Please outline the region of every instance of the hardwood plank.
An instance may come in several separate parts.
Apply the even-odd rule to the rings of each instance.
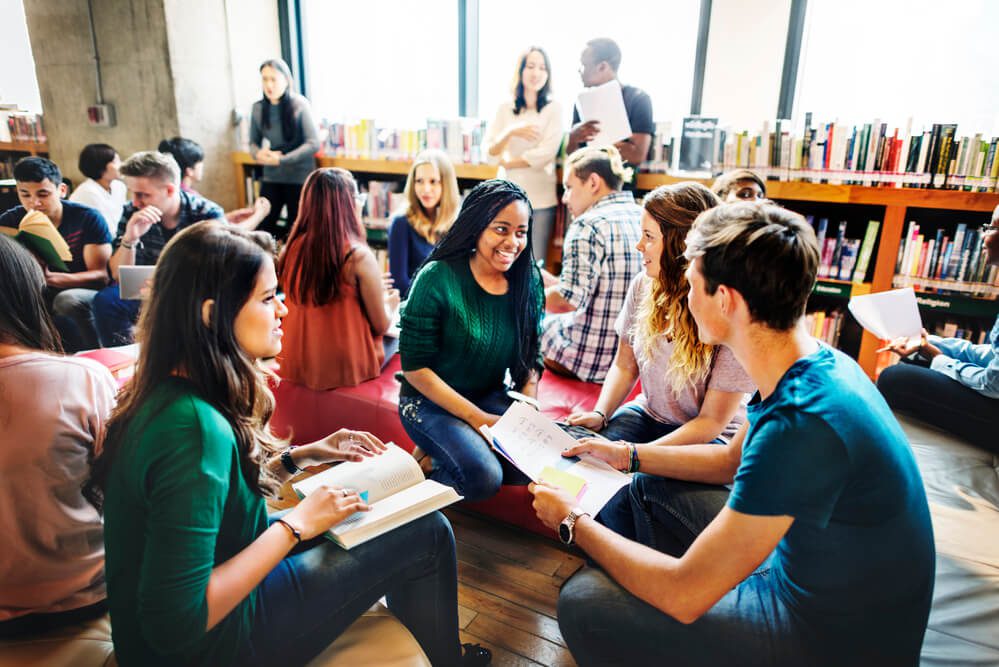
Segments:
[[[553,597],[557,597],[558,582],[551,576],[536,572],[525,566],[468,543],[463,543],[457,554],[458,561],[466,563],[491,572],[513,582],[548,593]]]
[[[557,620],[534,611],[486,591],[467,585],[460,585],[458,592],[459,611],[462,606],[475,610],[481,614],[486,614],[522,631],[528,632],[562,646],[565,646]]]
[[[492,650],[493,658],[491,664],[492,667],[538,667],[539,663],[516,654],[501,647],[485,639],[467,631],[463,630],[460,633],[460,639],[462,643],[477,643],[486,648]]]
[[[472,606],[465,606],[461,604],[460,590],[459,593],[458,616],[460,630],[461,629],[466,629],[468,626],[474,619],[479,612]]]
[[[556,608],[557,590],[553,587],[547,587],[540,591],[512,580],[496,573],[459,560],[458,565],[458,582],[487,592],[552,618],[556,617]]]
[[[556,573],[554,575],[555,580],[559,582],[560,585],[584,566],[585,562],[583,559],[573,556],[568,556],[563,562]]]
[[[468,631],[512,652],[551,667],[575,667],[575,663],[568,649],[530,633],[515,628],[485,614],[479,614],[469,627]]]
[[[511,531],[515,536],[508,535],[504,527],[493,526],[482,520],[464,513],[452,512],[447,515],[455,531],[456,539],[462,543],[468,543],[503,556],[511,560],[529,566],[533,571],[552,576],[562,564],[564,554],[556,549],[547,550],[539,547],[541,540],[525,540],[523,535]]]

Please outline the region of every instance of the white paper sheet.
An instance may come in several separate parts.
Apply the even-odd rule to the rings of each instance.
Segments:
[[[599,134],[587,145],[598,146],[606,146],[630,137],[632,132],[624,102],[621,86],[618,80],[614,79],[602,85],[586,88],[579,93],[577,100],[577,109],[582,122],[593,120],[599,121]]]
[[[861,326],[882,340],[893,340],[900,337],[919,337],[923,328],[913,288],[906,288],[859,296],[851,298],[848,305],[850,311]]]
[[[630,476],[615,469],[605,462],[590,456],[567,458],[560,456],[564,449],[575,444],[575,440],[559,428],[546,417],[525,403],[515,402],[492,428],[483,427],[483,432],[492,439],[496,449],[535,482],[539,479],[544,468],[549,466],[584,479],[587,484],[578,500],[580,507],[595,516],[619,489],[630,482]]]

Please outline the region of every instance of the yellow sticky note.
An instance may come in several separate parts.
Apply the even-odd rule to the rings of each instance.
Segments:
[[[558,487],[567,492],[577,500],[582,496],[587,484],[586,480],[578,476],[562,471],[550,466],[546,466],[539,475],[539,479]]]

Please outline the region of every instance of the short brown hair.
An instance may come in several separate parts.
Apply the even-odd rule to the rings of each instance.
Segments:
[[[789,331],[804,313],[806,303],[814,285],[819,261],[819,251],[814,231],[802,216],[768,201],[724,204],[702,213],[697,219],[687,237],[685,255],[690,262],[699,257],[708,294],[714,294],[720,284],[736,289],[746,301],[752,320],[778,331]]]
[[[130,156],[121,166],[119,170],[122,176],[151,178],[164,183],[172,183],[179,186],[181,179],[181,171],[176,159],[170,154],[157,151],[140,151]]]
[[[738,169],[726,172],[718,177],[711,186],[711,190],[722,200],[726,198],[730,190],[736,187],[739,182],[744,181],[752,181],[758,185],[764,198],[766,197],[766,185],[764,180],[756,173],[748,169]]]

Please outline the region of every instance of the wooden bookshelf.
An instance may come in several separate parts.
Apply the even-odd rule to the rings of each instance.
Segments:
[[[884,216],[881,224],[877,254],[872,258],[873,276],[870,283],[854,283],[825,279],[820,280],[813,293],[844,298],[893,289],[894,268],[910,208],[937,209],[971,212],[991,212],[999,203],[999,193],[976,193],[964,191],[826,184],[797,181],[767,181],[767,194],[773,200],[884,206]],[[406,161],[345,159],[347,158],[317,157],[317,165],[325,167],[339,167],[367,175],[406,176],[411,163]],[[639,173],[636,182],[637,191],[649,191],[659,186],[694,180],[710,186],[711,180],[655,173]],[[879,341],[864,330],[857,361],[871,378],[875,377]],[[999,305],[998,301],[927,294],[956,304],[953,313],[977,312]],[[256,164],[248,152],[233,153],[236,175],[237,195],[241,206],[245,205],[245,180],[248,168]],[[459,179],[484,180],[495,177],[496,167],[489,165],[473,165],[457,164],[454,168]]]
[[[32,155],[48,156],[48,143],[35,142],[0,142],[0,152],[7,152],[26,153]]]

